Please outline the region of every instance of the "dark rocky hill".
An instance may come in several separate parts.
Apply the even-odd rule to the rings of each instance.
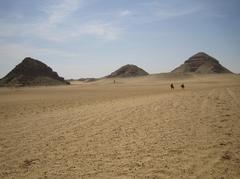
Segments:
[[[172,71],[172,72],[179,73],[191,73],[189,72],[198,73],[232,73],[231,71],[221,65],[218,60],[214,58],[203,52],[199,52],[191,57],[187,60],[181,65]]]
[[[70,84],[64,80],[64,78],[58,76],[58,74],[45,64],[38,60],[28,57],[27,57],[11,71],[3,78],[0,81],[0,86],[29,86],[50,85],[57,85]]]
[[[124,66],[123,66],[106,77],[109,77],[107,78],[118,77],[132,77],[141,76],[148,75],[148,73],[142,69],[136,66],[137,65],[128,64]]]

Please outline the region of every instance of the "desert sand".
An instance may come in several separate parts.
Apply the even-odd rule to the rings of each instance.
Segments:
[[[190,75],[162,74],[141,77],[117,79],[115,85],[112,79],[105,79],[89,83],[75,82],[68,86],[44,87],[0,88],[0,178],[120,178],[151,178],[174,179],[240,179],[240,76],[231,74],[217,75]],[[174,83],[175,91],[169,88],[170,83]],[[180,89],[181,82],[185,84],[186,89]]]

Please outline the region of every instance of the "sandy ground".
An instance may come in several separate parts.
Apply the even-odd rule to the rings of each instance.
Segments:
[[[85,83],[75,82],[70,86],[0,89],[0,178],[120,178],[151,178],[174,179],[240,179],[240,76],[226,75],[177,76],[171,75],[153,75],[147,77],[124,79],[116,79],[116,84],[111,80],[103,80],[91,83]],[[171,91],[169,87],[170,82],[174,82],[176,89]],[[183,90],[178,87],[183,81],[187,88]]]

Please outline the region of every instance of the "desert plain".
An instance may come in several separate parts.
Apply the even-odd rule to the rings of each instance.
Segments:
[[[115,85],[112,79],[105,79],[88,83],[73,81],[71,85],[66,86],[42,87],[0,88],[0,178],[34,178],[38,179],[51,178],[107,178],[128,179],[132,178],[179,179],[240,179],[240,76],[231,74],[193,75],[159,74],[133,78],[117,78]],[[176,89],[172,90],[169,87],[170,83],[174,83]],[[184,90],[179,87],[183,83],[187,86]]]

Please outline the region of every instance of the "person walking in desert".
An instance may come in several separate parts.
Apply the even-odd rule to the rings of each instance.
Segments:
[[[185,87],[184,83],[182,83],[181,86],[182,89],[186,88]]]

